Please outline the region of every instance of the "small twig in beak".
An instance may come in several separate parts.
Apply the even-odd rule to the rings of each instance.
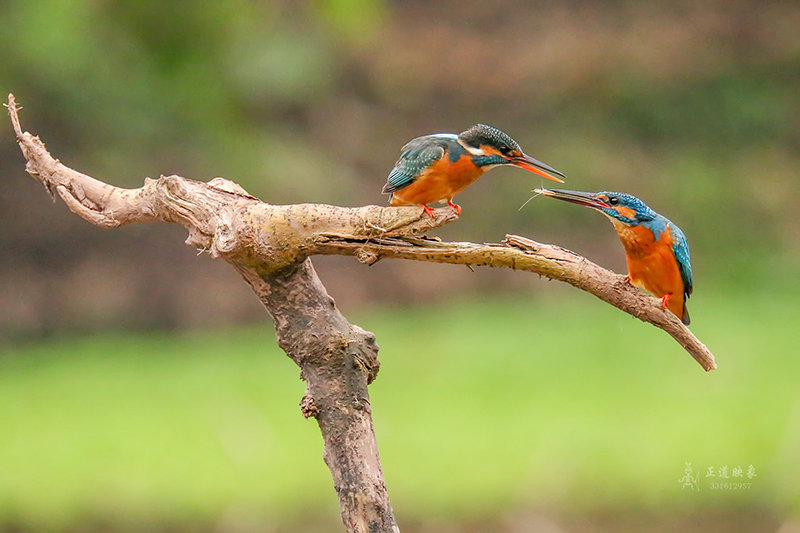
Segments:
[[[539,191],[539,189],[533,189],[535,190],[531,192],[537,192],[533,196],[529,198],[526,202],[522,204],[518,210],[519,211],[521,211],[530,201],[539,196],[543,193],[535,191]]]

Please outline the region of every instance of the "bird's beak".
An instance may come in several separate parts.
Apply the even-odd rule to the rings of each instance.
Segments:
[[[610,206],[596,197],[593,193],[558,189],[546,189],[536,188],[533,192],[561,200],[597,209],[610,208]]]
[[[535,173],[552,180],[560,183],[564,183],[565,174],[523,153],[522,155],[508,158],[509,163],[516,166]]]

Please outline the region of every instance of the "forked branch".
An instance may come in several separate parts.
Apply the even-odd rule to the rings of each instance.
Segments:
[[[17,140],[26,161],[26,171],[52,192],[56,192],[73,212],[97,226],[112,228],[136,222],[168,222],[183,225],[190,233],[185,243],[230,262],[251,286],[275,320],[279,344],[300,367],[309,387],[302,403],[304,415],[317,418],[325,441],[325,459],[333,473],[345,525],[349,531],[398,531],[383,480],[372,423],[367,384],[375,378],[379,366],[374,335],[349,323],[338,311],[319,280],[308,258],[315,254],[352,255],[366,265],[387,258],[505,268],[527,271],[571,284],[640,319],[666,331],[707,370],[717,368],[712,354],[673,314],[661,308],[660,300],[641,293],[619,276],[566,249],[511,235],[499,244],[443,242],[425,237],[425,232],[458,218],[451,208],[436,209],[433,219],[416,207],[389,207],[369,206],[350,208],[316,204],[270,205],[259,200],[228,179],[216,178],[206,183],[175,176],[146,179],[142,188],[132,189],[119,188],[76,171],[52,157],[40,139],[22,130],[13,94],[9,96],[8,107]]]
[[[262,272],[279,269],[299,262],[314,254],[354,255],[363,263],[371,264],[382,258],[395,258],[434,262],[505,268],[528,271],[573,285],[640,319],[666,331],[707,370],[717,368],[713,355],[672,313],[663,309],[659,299],[642,294],[618,275],[571,251],[508,234],[502,244],[451,243],[421,237],[426,231],[456,219],[457,215],[449,208],[438,209],[433,220],[414,207],[390,208],[375,206],[348,208],[317,204],[271,205],[260,201],[233,182],[220,178],[203,183],[176,176],[146,179],[143,188],[121,189],[70,169],[51,156],[38,138],[22,132],[13,95],[9,95],[9,112],[21,149],[27,160],[27,171],[51,190],[55,190],[74,213],[99,226],[114,227],[134,222],[161,221],[182,224],[189,232],[188,244],[210,252],[214,256],[237,256]]]

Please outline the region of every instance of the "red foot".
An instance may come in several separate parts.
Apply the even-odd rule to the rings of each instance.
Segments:
[[[452,202],[452,198],[448,200],[448,205],[454,208],[459,215],[461,214],[462,210],[462,209],[459,205]]]
[[[662,309],[666,309],[668,305],[669,298],[670,298],[672,294],[670,292],[662,297]]]
[[[626,274],[625,281],[629,283],[633,282],[632,281],[632,279],[629,273],[627,276]]]
[[[435,216],[432,208],[424,204],[422,206],[425,213],[429,215],[431,218],[435,218]]]

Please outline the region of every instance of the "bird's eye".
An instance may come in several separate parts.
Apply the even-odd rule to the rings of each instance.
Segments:
[[[511,153],[511,148],[507,146],[503,146],[499,147],[499,151],[504,155],[508,155],[510,151]]]
[[[619,203],[619,199],[616,197],[612,196],[608,198],[608,203],[611,205],[618,205]]]

